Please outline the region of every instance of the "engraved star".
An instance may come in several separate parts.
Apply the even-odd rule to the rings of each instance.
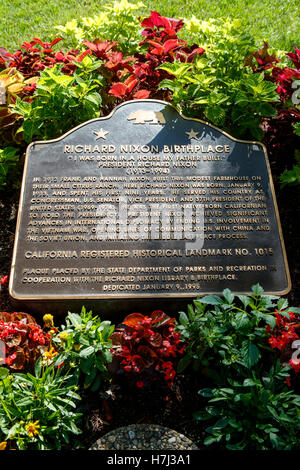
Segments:
[[[97,136],[96,139],[97,141],[100,137],[101,138],[106,140],[106,134],[110,133],[108,132],[110,131],[106,131],[101,128],[99,131],[94,130],[93,133]]]
[[[184,132],[188,135],[189,139],[194,139],[198,140],[197,135],[200,132],[197,132],[192,129],[188,132]]]

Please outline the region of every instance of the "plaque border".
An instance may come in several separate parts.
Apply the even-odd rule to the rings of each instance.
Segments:
[[[19,240],[19,231],[24,197],[26,176],[30,150],[32,146],[58,142],[73,132],[89,123],[108,120],[113,116],[118,109],[130,103],[147,103],[151,102],[170,106],[184,119],[190,121],[198,122],[216,130],[235,142],[257,145],[261,146],[264,152],[265,159],[270,185],[282,251],[286,275],[288,283],[287,288],[281,291],[275,292],[264,292],[265,295],[285,295],[289,293],[292,287],[291,279],[286,252],[282,229],[274,186],[271,170],[266,147],[263,143],[256,141],[237,139],[221,129],[201,119],[186,117],[172,104],[163,100],[151,99],[143,99],[139,100],[129,100],[118,105],[113,109],[109,115],[92,119],[80,124],[67,132],[58,138],[45,141],[35,141],[30,143],[26,150],[19,204],[12,260],[11,267],[9,285],[9,294],[15,301],[25,301],[50,300],[59,302],[66,300],[93,300],[136,299],[162,298],[187,299],[201,297],[212,293],[209,291],[204,292],[178,293],[174,294],[168,293],[136,294],[129,293],[127,294],[107,294],[103,295],[95,294],[87,294],[83,296],[82,294],[64,295],[39,295],[35,296],[29,295],[19,295],[15,292],[13,287],[15,271],[17,248]],[[252,292],[238,292],[234,291],[235,294],[249,294]],[[214,292],[213,295],[222,295],[222,292]]]

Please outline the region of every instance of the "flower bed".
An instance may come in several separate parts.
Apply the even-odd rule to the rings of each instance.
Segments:
[[[2,366],[0,370],[0,439],[2,449],[75,449],[85,444],[77,436],[84,433],[88,448],[100,436],[124,423],[123,419],[133,419],[142,416],[145,423],[158,419],[163,424],[176,421],[175,428],[183,428],[199,447],[213,445],[220,449],[299,449],[299,412],[300,408],[299,385],[300,363],[299,308],[289,308],[286,300],[264,294],[260,285],[252,287],[252,296],[239,295],[235,297],[229,289],[224,290],[222,298],[211,295],[195,300],[186,313],[181,311],[178,322],[161,311],[154,311],[149,318],[137,312],[127,316],[117,328],[108,321],[103,321],[83,308],[81,314],[69,313],[63,325],[55,327],[52,315],[44,315],[44,328],[39,327],[31,316],[23,313],[0,313],[0,330]],[[126,412],[122,414],[122,404]]]
[[[73,48],[65,52],[59,48],[62,38],[58,37],[50,42],[44,42],[37,38],[23,44],[14,54],[0,48],[0,83],[1,87],[0,126],[0,189],[20,182],[16,171],[22,164],[22,155],[27,144],[34,140],[56,138],[82,122],[107,114],[120,102],[132,99],[158,98],[170,101],[187,116],[195,117],[206,120],[239,138],[262,140],[266,143],[270,155],[279,164],[282,185],[299,183],[299,151],[300,111],[299,106],[300,50],[294,47],[294,51],[284,54],[270,51],[267,42],[257,51],[254,38],[244,33],[237,21],[219,20],[201,21],[195,18],[183,20],[168,19],[155,12],[140,22],[134,13],[139,4],[131,4],[126,1],[109,7],[109,13],[102,13],[98,17],[75,20],[62,27],[58,27],[64,38],[65,48],[69,43]],[[190,40],[184,41],[180,35],[185,30]]]

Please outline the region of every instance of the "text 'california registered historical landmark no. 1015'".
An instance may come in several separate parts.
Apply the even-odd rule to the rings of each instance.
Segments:
[[[219,130],[200,121],[184,118],[169,104],[153,100],[138,100],[121,105],[110,116],[85,123],[55,141],[31,143],[27,152],[17,227],[9,294],[16,300],[79,299],[107,299],[163,297],[186,298],[208,293],[221,293],[225,285],[235,292],[248,292],[253,284],[260,283],[268,293],[286,293],[290,288],[290,280],[272,181],[266,152],[260,143],[239,141]]]

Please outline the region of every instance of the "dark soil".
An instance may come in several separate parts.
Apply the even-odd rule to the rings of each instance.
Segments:
[[[173,429],[191,439],[199,448],[203,448],[204,432],[207,423],[198,422],[193,419],[193,413],[203,407],[198,391],[208,385],[203,383],[203,376],[200,372],[195,374],[188,373],[177,376],[171,388],[158,381],[142,389],[137,389],[136,385],[120,380],[119,385],[113,386],[106,392],[101,392],[100,397],[95,394],[84,398],[84,414],[86,418],[86,427],[87,431],[81,444],[86,449],[95,441],[114,429],[132,424],[154,424],[163,426]]]

